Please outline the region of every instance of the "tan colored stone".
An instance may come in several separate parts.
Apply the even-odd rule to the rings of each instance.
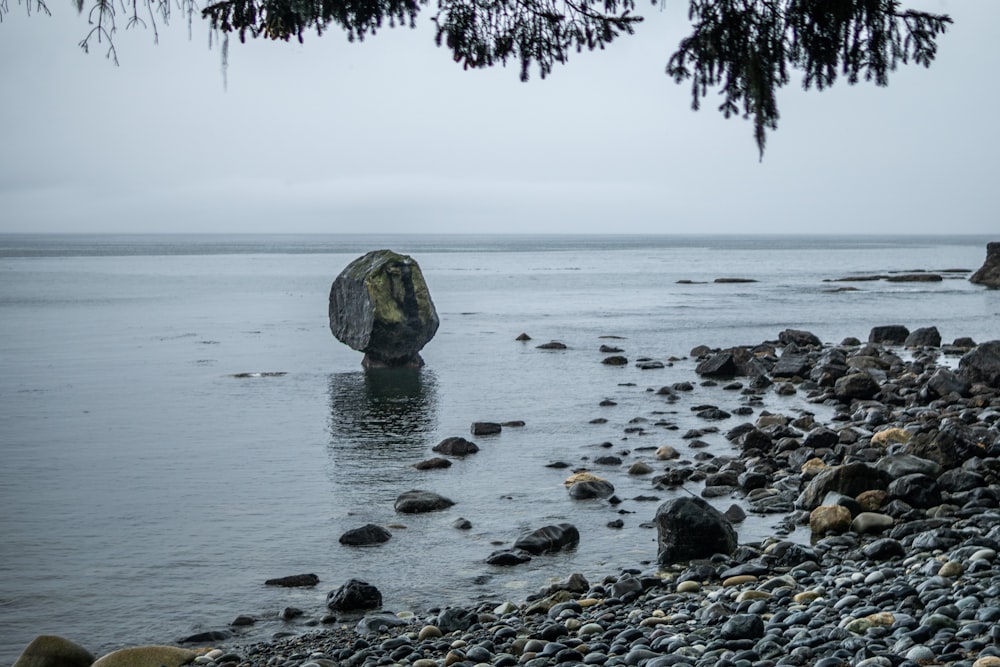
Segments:
[[[580,472],[572,475],[565,480],[564,484],[567,488],[581,482],[606,481],[601,477],[589,472]]]
[[[793,596],[793,602],[800,604],[808,604],[813,601],[823,597],[822,591],[812,590],[806,590],[808,591],[803,591]]]
[[[89,667],[94,661],[94,656],[84,648],[71,641],[55,635],[41,635],[32,640],[14,663],[13,667]]]
[[[828,533],[840,534],[848,531],[851,527],[852,517],[850,512],[847,508],[837,505],[822,505],[810,512],[809,523],[812,534],[817,535],[824,535]]]
[[[656,450],[655,455],[658,460],[672,460],[680,457],[679,452],[673,446],[665,445],[660,447]]]
[[[1000,667],[1000,657],[996,656],[984,656],[979,658],[973,663],[973,667]]]
[[[737,595],[736,600],[737,603],[748,601],[767,599],[771,597],[770,592],[751,589],[742,591]]]
[[[732,587],[739,586],[758,581],[757,577],[753,575],[737,575],[735,576],[729,577],[722,582],[723,587]]]
[[[627,474],[635,476],[649,474],[653,472],[653,468],[647,464],[643,462],[634,462],[630,467]]]
[[[907,431],[901,428],[893,427],[877,432],[871,437],[870,444],[874,447],[885,447],[893,443],[906,443],[911,439],[912,435]]]
[[[431,625],[427,625],[422,627],[418,634],[418,640],[423,641],[434,638],[439,638],[443,636],[442,631],[437,626]]]
[[[687,580],[680,583],[676,586],[676,593],[698,593],[702,587],[699,582],[692,580]]]
[[[964,571],[964,566],[960,562],[951,560],[947,562],[938,570],[938,576],[954,579],[962,575]]]
[[[863,512],[877,512],[884,504],[888,496],[887,492],[883,490],[866,490],[859,494],[856,498]]]
[[[802,465],[800,470],[804,479],[809,480],[825,470],[829,467],[819,458],[811,458]]]
[[[194,650],[173,646],[153,645],[121,649],[105,655],[93,663],[93,667],[179,667],[193,661],[198,655]]]
[[[895,622],[895,618],[893,614],[889,612],[879,612],[874,614],[851,621],[845,627],[847,631],[857,634],[865,634],[868,629],[876,627],[889,627]]]

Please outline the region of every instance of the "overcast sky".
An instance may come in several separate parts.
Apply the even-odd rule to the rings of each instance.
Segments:
[[[750,121],[721,117],[711,96],[700,112],[691,111],[689,89],[663,74],[666,62],[686,28],[686,0],[666,0],[666,9],[649,8],[636,36],[622,38],[604,52],[578,54],[546,78],[520,83],[517,66],[466,72],[434,43],[429,10],[418,17],[418,29],[386,30],[362,43],[349,44],[341,31],[307,36],[305,45],[261,40],[231,47],[227,87],[223,86],[219,49],[208,50],[208,27],[196,19],[190,41],[185,21],[175,20],[154,45],[150,30],[121,31],[116,39],[121,66],[114,67],[97,48],[87,55],[76,46],[89,27],[66,0],[48,0],[54,16],[37,15],[10,0],[10,13],[0,25],[0,232],[62,231],[85,232],[645,232],[1000,233],[1000,92],[995,84],[1000,54],[994,43],[1000,12],[997,0],[908,0],[904,6],[949,13],[956,22],[939,43],[939,57],[932,67],[904,66],[892,75],[888,89],[842,82],[822,93],[788,85],[779,96],[780,128],[770,134],[763,162],[759,162]]]

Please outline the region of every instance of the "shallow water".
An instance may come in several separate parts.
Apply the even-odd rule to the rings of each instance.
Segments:
[[[597,348],[603,343],[621,346],[630,359],[684,357],[695,344],[726,346],[772,340],[785,328],[805,328],[834,343],[849,335],[864,339],[875,324],[937,325],[946,341],[962,335],[984,340],[1000,337],[1000,293],[970,285],[962,273],[938,283],[855,283],[859,291],[832,293],[826,279],[854,274],[978,267],[985,257],[986,238],[475,237],[0,237],[0,664],[10,664],[32,636],[60,633],[98,653],[124,645],[170,642],[200,629],[222,628],[241,612],[267,618],[247,638],[265,637],[285,627],[274,616],[287,605],[318,615],[327,592],[354,576],[377,585],[388,608],[417,610],[478,597],[521,599],[547,582],[578,571],[592,578],[655,560],[655,533],[643,526],[659,503],[630,500],[639,495],[671,496],[624,472],[647,448],[669,443],[690,456],[681,434],[704,425],[689,407],[704,403],[736,408],[739,393],[701,387],[672,405],[648,390],[695,377],[688,358],[662,370],[606,367]],[[332,339],[326,318],[329,283],[350,260],[378,246],[413,255],[423,269],[443,324],[423,354],[428,366],[417,372],[365,373],[359,355]],[[582,538],[578,549],[509,569],[487,567],[482,559],[526,530],[562,520],[578,525]],[[545,467],[558,459],[579,467],[607,452],[627,452],[622,468],[595,469],[614,483],[623,505],[570,501],[561,483],[570,472]],[[410,467],[446,436],[465,435],[477,420],[525,420],[526,426],[476,440],[483,450],[441,471],[420,472]],[[397,516],[392,508],[396,495],[411,488],[433,489],[457,501],[448,511],[418,516]],[[395,525],[391,542],[369,550],[341,546],[338,536],[367,522]],[[314,591],[264,588],[266,578],[314,571],[323,582]],[[740,527],[741,540],[760,539],[780,517],[751,520]],[[771,411],[821,410],[794,398],[771,397]],[[706,436],[717,456],[733,453],[723,436]],[[634,418],[647,418],[647,435],[625,434]],[[535,348],[553,338],[570,347],[556,353]],[[711,284],[716,277],[748,277],[757,283]],[[470,532],[450,527],[458,516],[473,522]],[[677,424],[676,432],[651,425],[660,418]],[[513,340],[523,330],[535,339],[527,344]],[[723,432],[746,417],[716,423]],[[619,517],[626,525],[618,531],[605,526]],[[233,377],[242,373],[284,373],[276,376]]]

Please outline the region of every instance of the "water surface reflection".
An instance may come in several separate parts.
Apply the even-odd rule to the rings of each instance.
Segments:
[[[331,375],[329,381],[329,398],[330,402],[328,451],[334,467],[333,474],[341,483],[352,477],[357,481],[395,481],[406,467],[405,462],[415,462],[426,454],[437,426],[437,383],[433,370],[422,369],[372,369]]]

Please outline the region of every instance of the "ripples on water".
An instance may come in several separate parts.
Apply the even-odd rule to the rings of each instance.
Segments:
[[[288,605],[319,614],[327,591],[356,576],[380,587],[389,608],[417,610],[470,598],[517,599],[576,570],[592,578],[655,560],[655,533],[641,525],[651,519],[658,503],[631,500],[640,495],[670,496],[623,472],[641,448],[670,444],[691,456],[679,435],[704,425],[689,410],[698,403],[738,406],[738,393],[701,388],[670,405],[649,390],[694,377],[691,359],[656,372],[601,366],[600,336],[615,335],[629,358],[684,356],[696,344],[726,346],[772,340],[784,328],[806,328],[832,343],[887,323],[939,327],[944,337],[996,338],[1000,316],[996,295],[954,278],[932,284],[863,283],[858,292],[830,293],[829,277],[899,270],[979,267],[987,239],[611,237],[0,237],[0,582],[0,664],[9,664],[33,635],[60,633],[98,652],[128,644],[169,642],[197,630],[222,627],[242,612],[263,618],[253,633],[265,637],[283,627],[276,614]],[[392,247],[419,260],[442,318],[441,329],[423,353],[428,366],[416,371],[362,371],[358,354],[333,340],[325,320],[331,279],[354,257],[374,247]],[[488,568],[481,560],[528,529],[560,521],[574,522],[582,534],[579,549],[514,568]],[[558,459],[580,468],[605,453],[624,453],[625,466],[596,470],[613,481],[623,505],[571,502],[561,484],[569,471],[545,467]],[[468,434],[471,422],[519,420],[527,426],[476,440],[482,450],[445,470],[420,472],[412,468],[441,438]],[[397,494],[424,487],[455,499],[453,509],[428,515],[397,516],[391,507]],[[347,548],[337,542],[342,532],[369,522],[395,526],[391,542],[373,549]],[[265,578],[315,571],[323,582],[316,590],[268,590]],[[768,398],[773,411],[815,410],[797,398]],[[744,540],[768,533],[776,517],[743,524]],[[724,437],[705,436],[717,456],[733,453]],[[554,338],[568,343],[566,352],[543,352],[534,346]],[[754,277],[759,283],[715,286],[712,278]],[[624,432],[636,418],[647,419],[645,435]],[[468,532],[451,528],[460,515],[474,524]],[[676,423],[677,431],[649,426],[660,418]],[[523,330],[536,339],[528,344],[513,341]],[[620,531],[605,526],[619,517],[626,523]],[[723,432],[744,418],[718,423]]]

